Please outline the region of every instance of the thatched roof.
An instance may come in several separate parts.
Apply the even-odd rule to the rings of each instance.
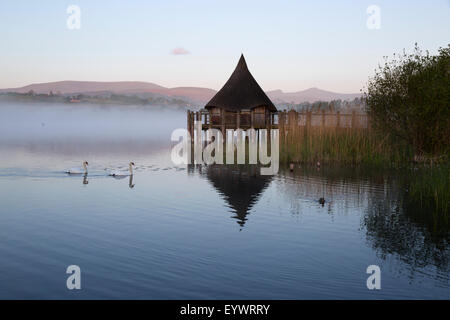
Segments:
[[[275,112],[277,109],[253,77],[249,71],[244,57],[242,54],[234,71],[226,83],[206,105],[206,109],[217,107],[232,111],[236,111],[244,109],[251,109],[257,107],[265,106],[269,108],[269,110]]]

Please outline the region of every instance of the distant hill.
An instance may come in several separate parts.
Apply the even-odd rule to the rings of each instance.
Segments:
[[[166,88],[152,83],[142,82],[105,82],[83,81],[60,81],[58,82],[40,83],[28,85],[23,87],[17,88],[1,89],[0,91],[16,92],[21,93],[25,93],[32,90],[36,93],[48,93],[52,90],[55,94],[58,90],[61,94],[68,94],[89,92],[106,91],[120,93],[131,91],[132,92],[148,92],[156,90],[162,90]]]
[[[203,104],[209,101],[217,91],[208,88],[194,87],[183,87],[167,88],[153,83],[147,82],[130,81],[112,82],[78,81],[60,81],[54,82],[33,84],[18,88],[12,88],[0,89],[0,92],[10,92],[25,93],[31,90],[38,94],[59,93],[64,95],[75,94],[100,95],[113,94],[121,94],[142,96],[153,96],[155,95],[182,98],[199,104]],[[343,100],[351,100],[362,95],[360,94],[344,94],[327,91],[316,88],[311,88],[302,91],[286,93],[281,90],[268,91],[267,93],[274,103],[295,103],[320,101]]]
[[[361,93],[349,94],[337,93],[329,91],[322,90],[317,88],[312,88],[301,91],[287,93],[280,90],[269,91],[265,92],[274,103],[294,103],[296,104],[304,102],[324,101],[341,100],[352,100],[361,97]]]

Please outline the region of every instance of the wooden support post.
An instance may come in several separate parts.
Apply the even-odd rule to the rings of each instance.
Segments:
[[[236,129],[239,129],[240,127],[240,110],[238,110],[236,114]]]
[[[210,109],[208,114],[209,118],[209,129],[213,128],[212,127],[212,114]]]
[[[291,135],[293,133],[298,122],[296,117],[297,115],[296,111],[294,111],[293,109],[288,112],[288,125],[289,129],[288,129]]]
[[[193,127],[194,129],[193,118],[193,111],[192,113],[189,109],[187,112],[187,130],[189,134],[190,140],[189,138],[188,160],[191,165],[193,163],[194,149],[194,134]]]
[[[299,127],[299,114],[296,110],[294,116],[294,125],[292,133],[292,137],[298,137]]]
[[[194,126],[195,112],[191,112],[190,118],[191,120],[190,127],[191,137],[191,141],[195,141],[193,140],[194,138]]]
[[[223,137],[223,140],[225,143],[226,139],[226,134],[225,117],[225,111],[224,109],[220,109],[221,115],[221,129]]]
[[[196,111],[194,115],[195,122],[200,122],[201,120],[201,115],[200,111]],[[195,138],[196,140],[197,146],[201,146],[202,138],[201,134],[202,132],[200,129],[200,135],[199,135]],[[193,131],[194,132],[196,131],[196,127],[194,122]],[[195,154],[195,150],[194,153],[194,161],[195,163],[195,159],[198,155]],[[196,149],[195,145],[194,144],[194,149]],[[196,133],[192,134],[195,135],[195,134]],[[196,163],[199,164],[201,163]],[[201,170],[201,167],[200,168]]]
[[[254,110],[252,109],[250,110],[251,116],[251,127],[253,130],[254,126]]]
[[[311,127],[312,116],[312,112],[311,111],[307,111],[306,116],[306,125],[307,129],[310,129]]]
[[[191,114],[190,110],[187,110],[187,130],[190,135],[191,135]]]
[[[285,141],[285,112],[281,111],[278,114],[278,124],[280,135],[280,139],[283,144]]]

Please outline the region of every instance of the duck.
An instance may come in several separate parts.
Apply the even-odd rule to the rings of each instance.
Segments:
[[[89,165],[88,161],[84,161],[82,164],[82,168],[72,168],[65,171],[65,173],[70,174],[83,174],[87,175],[88,172],[87,167]]]
[[[134,162],[130,162],[129,165],[129,169],[130,170],[126,171],[115,170],[108,173],[109,176],[118,177],[132,176],[133,174],[133,167],[135,166]]]
[[[325,203],[325,199],[322,197],[321,197],[318,202],[319,202],[319,205],[320,203],[323,207]]]

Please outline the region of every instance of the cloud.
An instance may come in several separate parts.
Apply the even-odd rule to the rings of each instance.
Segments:
[[[171,52],[171,54],[176,55],[184,55],[189,54],[191,53],[187,50],[181,47],[178,47],[174,49]]]

